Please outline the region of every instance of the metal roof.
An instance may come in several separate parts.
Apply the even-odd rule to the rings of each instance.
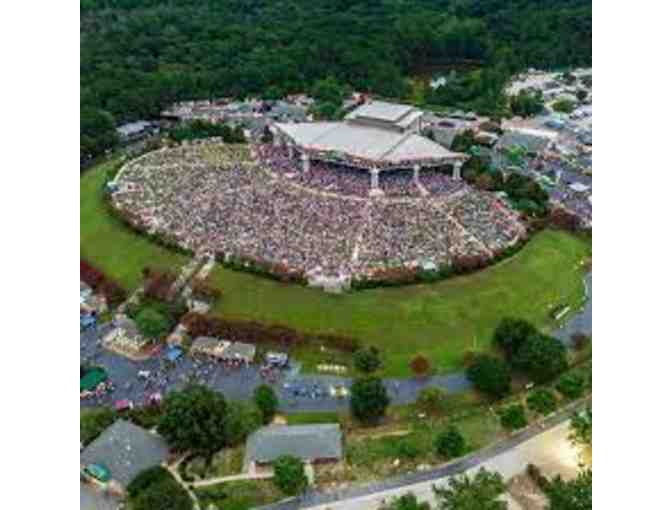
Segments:
[[[331,151],[369,160],[379,160],[386,163],[396,162],[402,159],[426,159],[459,157],[460,154],[449,151],[438,144],[417,134],[406,133],[375,127],[343,122],[317,122],[313,123],[276,124],[277,128],[288,136],[299,146],[314,150],[325,151]]]
[[[371,119],[375,119],[388,122],[396,122],[413,110],[416,110],[414,106],[401,104],[384,102],[385,101],[372,101],[364,104],[347,115],[346,118],[351,119],[355,119],[359,117],[365,117]]]
[[[125,420],[118,420],[109,427],[80,454],[80,464],[103,464],[111,471],[113,479],[125,486],[141,471],[160,464],[169,456],[169,450],[167,444],[159,435],[152,433]]]
[[[311,461],[317,459],[340,459],[342,455],[342,433],[338,424],[317,424],[313,425],[298,425],[294,426],[272,425],[259,429],[248,437],[245,456],[245,465],[249,466],[250,462],[271,462],[282,455],[291,455],[306,461]]]

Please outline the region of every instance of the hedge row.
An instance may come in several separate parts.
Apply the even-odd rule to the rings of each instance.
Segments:
[[[182,318],[181,323],[185,326],[192,337],[207,336],[217,337],[232,341],[237,341],[258,344],[278,344],[289,347],[314,343],[318,343],[337,350],[353,353],[361,347],[360,341],[355,338],[337,335],[304,333],[284,326],[276,325],[267,325],[252,321],[245,321],[231,320],[211,315],[206,315],[193,312],[189,312]]]
[[[216,256],[216,260],[226,267],[231,269],[250,273],[279,281],[285,283],[295,283],[303,285],[307,284],[307,279],[304,273],[296,270],[292,270],[284,264],[272,263],[263,260],[246,257],[236,256],[231,256],[227,258],[224,254],[218,253]]]
[[[80,280],[84,282],[92,288],[95,292],[103,294],[109,307],[116,307],[125,301],[127,296],[125,290],[117,283],[109,278],[101,271],[85,260],[80,259]]]

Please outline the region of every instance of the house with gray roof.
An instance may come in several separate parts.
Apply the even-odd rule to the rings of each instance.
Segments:
[[[169,457],[169,449],[163,438],[157,434],[148,431],[128,421],[119,419],[109,427],[96,439],[84,449],[80,456],[80,465],[85,466],[92,464],[100,464],[109,469],[113,480],[125,488],[141,471],[162,463]]]
[[[317,424],[313,425],[298,425],[294,426],[272,425],[261,428],[247,438],[244,467],[248,469],[253,465],[267,465],[282,455],[290,455],[307,462],[315,463],[339,461],[343,456],[342,433],[339,424]]]

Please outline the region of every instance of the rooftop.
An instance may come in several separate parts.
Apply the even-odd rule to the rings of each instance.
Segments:
[[[118,420],[109,427],[81,453],[80,462],[85,465],[94,463],[103,465],[110,469],[113,479],[125,486],[139,473],[147,468],[161,464],[169,456],[169,450],[164,440],[159,435],[152,433],[125,420]]]
[[[317,459],[340,459],[342,455],[342,433],[338,424],[318,424],[314,425],[299,425],[295,426],[271,425],[258,430],[248,437],[245,456],[245,465],[249,466],[250,462],[271,462],[282,455],[291,455],[306,461],[311,461]]]

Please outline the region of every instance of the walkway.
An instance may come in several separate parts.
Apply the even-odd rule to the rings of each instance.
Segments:
[[[102,399],[82,401],[82,407],[109,404],[120,399],[128,399],[138,403],[144,402],[147,396],[156,391],[162,392],[183,387],[188,380],[195,380],[223,393],[227,398],[235,400],[249,400],[258,385],[267,383],[254,366],[228,372],[218,364],[198,361],[188,356],[184,357],[171,369],[158,356],[137,363],[103,349],[98,342],[111,327],[103,325],[97,331],[89,330],[80,334],[80,361],[94,363],[105,367],[111,380],[116,386],[115,390]],[[328,397],[328,388],[333,385],[342,385],[349,388],[352,382],[352,378],[326,375],[285,374],[273,385],[280,399],[280,410],[287,413],[308,412],[332,412],[348,410],[349,400]],[[459,393],[471,387],[463,372],[449,374],[436,376],[420,380],[412,378],[386,378],[384,382],[393,405],[407,404],[415,401],[419,392],[426,387],[440,387],[451,393]],[[586,278],[587,301],[583,309],[552,334],[567,343],[571,342],[571,335],[577,332],[592,333],[592,279],[589,273]],[[150,371],[152,375],[149,381],[140,381],[137,375],[140,370]]]
[[[365,486],[348,488],[343,490],[326,493],[311,491],[300,498],[263,507],[263,510],[294,510],[310,508],[316,510],[356,510],[365,509],[378,510],[383,500],[389,501],[393,498],[411,491],[415,493],[423,500],[433,501],[432,486],[436,484],[445,483],[448,477],[466,473],[472,473],[482,467],[500,472],[507,479],[524,470],[528,462],[536,463],[547,468],[549,473],[556,473],[566,476],[574,474],[578,466],[578,458],[566,440],[568,421],[572,413],[591,404],[589,398],[572,404],[559,413],[507,439],[478,451],[458,461],[433,470],[418,472],[395,478],[388,479]]]

